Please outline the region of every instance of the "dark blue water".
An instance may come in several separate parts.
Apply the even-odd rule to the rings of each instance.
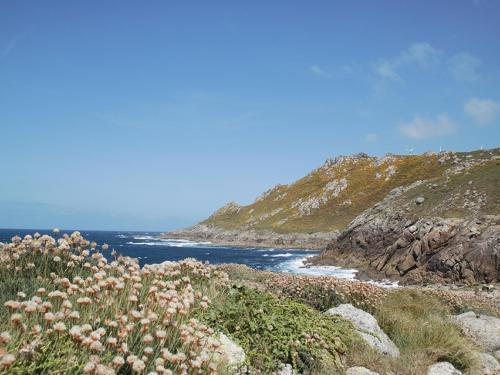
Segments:
[[[207,261],[212,264],[231,263],[243,264],[256,269],[283,272],[323,275],[352,278],[354,274],[353,270],[347,270],[336,267],[317,267],[303,268],[303,261],[308,257],[320,253],[315,250],[298,250],[267,248],[238,248],[181,240],[158,239],[160,233],[152,232],[94,231],[80,231],[85,238],[100,244],[106,243],[122,255],[138,258],[141,265],[159,263],[166,261],[175,261],[187,258],[194,258],[200,261]],[[0,242],[9,242],[12,237],[16,235],[23,236],[37,232],[52,235],[51,231],[46,230],[0,229]],[[61,230],[61,234],[73,232]]]

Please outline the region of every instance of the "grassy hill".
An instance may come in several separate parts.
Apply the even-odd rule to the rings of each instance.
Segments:
[[[278,185],[265,192],[250,205],[241,206],[233,202],[227,204],[201,223],[229,230],[239,229],[248,230],[270,230],[277,233],[290,233],[294,232],[309,233],[342,230],[357,216],[380,201],[393,189],[414,184],[416,187],[405,192],[399,200],[406,202],[411,201],[414,197],[423,196],[433,204],[426,204],[425,208],[417,205],[409,205],[408,209],[421,216],[434,215],[461,217],[473,214],[498,214],[500,210],[498,198],[500,194],[500,148],[459,153],[452,152],[430,153],[419,155],[388,155],[382,158],[372,157],[365,154],[329,159],[321,166],[303,178],[289,185]]]

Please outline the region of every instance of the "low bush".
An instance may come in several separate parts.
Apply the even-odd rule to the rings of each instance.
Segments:
[[[200,318],[205,324],[220,330],[234,338],[244,349],[251,367],[261,369],[266,375],[277,369],[283,364],[291,364],[295,370],[302,371],[307,370],[317,373],[326,372],[333,373],[342,368],[341,358],[348,346],[352,346],[359,340],[353,330],[351,324],[338,317],[325,315],[303,304],[284,298],[279,298],[269,293],[239,285],[231,287],[221,300],[213,303],[210,307]]]

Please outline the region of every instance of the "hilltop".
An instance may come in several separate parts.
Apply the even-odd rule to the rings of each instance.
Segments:
[[[315,263],[355,265],[368,272],[372,269],[389,277],[400,277],[420,266],[406,258],[406,266],[396,268],[408,255],[403,251],[395,252],[396,248],[409,250],[420,237],[432,232],[445,233],[441,242],[436,242],[436,249],[450,244],[462,247],[465,240],[472,240],[487,249],[497,249],[499,241],[500,189],[500,148],[467,152],[444,152],[419,155],[389,155],[376,157],[360,154],[329,159],[321,166],[292,184],[275,186],[262,194],[252,204],[243,206],[230,202],[200,223],[190,228],[166,233],[167,237],[186,238],[196,240],[202,239],[224,244],[322,248],[328,248]],[[455,278],[481,278],[488,282],[496,280],[500,266],[488,258],[489,251],[482,251],[481,257],[472,259],[482,264],[464,265]],[[387,249],[403,236],[404,231],[407,239]],[[454,267],[457,259],[448,262]],[[488,268],[478,272],[477,267]],[[464,271],[467,267],[473,274]]]

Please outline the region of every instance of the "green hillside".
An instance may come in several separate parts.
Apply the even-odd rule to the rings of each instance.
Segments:
[[[344,229],[355,217],[381,200],[394,188],[408,186],[419,181],[425,182],[412,189],[408,190],[403,196],[407,198],[422,195],[435,205],[426,204],[425,207],[412,206],[416,214],[427,215],[461,216],[476,213],[496,213],[500,212],[498,200],[500,181],[500,148],[463,153],[444,152],[438,154],[432,153],[405,156],[397,155],[388,155],[382,158],[372,157],[363,154],[327,160],[324,164],[303,178],[289,185],[278,185],[264,193],[251,205],[241,206],[232,201],[201,223],[226,229],[240,229],[271,230],[278,233],[300,232],[309,233]],[[473,202],[472,207],[462,206],[468,200]],[[470,191],[464,197],[468,187]],[[431,213],[429,206],[434,208]],[[484,203],[476,204],[478,200]]]

